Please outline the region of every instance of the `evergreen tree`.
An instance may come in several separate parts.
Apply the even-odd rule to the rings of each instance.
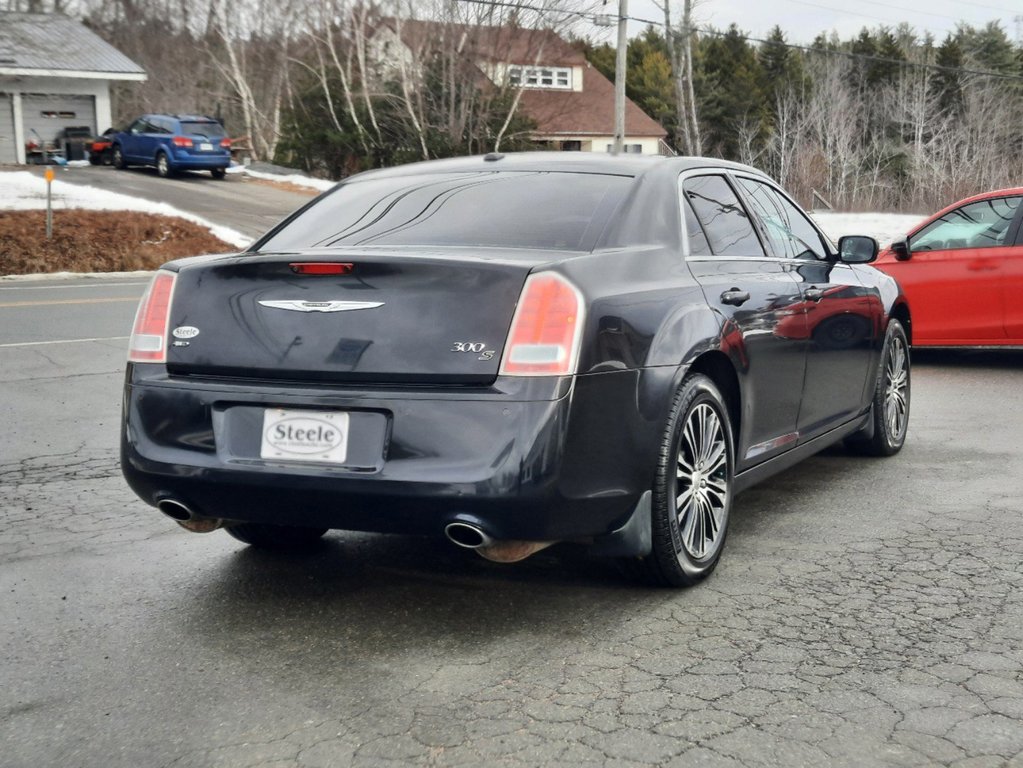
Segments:
[[[765,74],[755,51],[747,42],[743,33],[733,23],[723,35],[708,36],[700,40],[701,65],[697,71],[697,91],[701,121],[705,127],[705,146],[726,159],[739,159],[740,134],[753,131],[761,143],[766,128],[769,110],[764,90]]]
[[[781,28],[776,25],[770,32],[766,42],[759,48],[758,57],[764,74],[765,92],[771,96],[792,86],[800,87],[806,78],[802,57],[799,51],[788,46]]]
[[[1019,62],[1014,46],[998,22],[990,22],[982,29],[975,29],[969,26],[963,26],[958,30],[957,39],[968,61],[982,69],[1012,75],[1020,73]]]
[[[964,57],[962,49],[955,37],[949,34],[937,50],[935,64],[942,69],[935,70],[930,83],[931,94],[938,100],[939,107],[943,113],[957,115],[962,113],[964,103],[962,75],[960,71],[964,64]]]
[[[866,86],[873,58],[878,56],[877,44],[868,28],[863,28],[856,39],[852,43],[849,49],[854,56],[863,58],[853,58],[848,76],[850,85],[858,89]]]
[[[906,62],[906,56],[896,36],[888,28],[880,28],[875,44],[877,60],[868,63],[866,83],[871,88],[896,82],[904,68],[899,62]]]
[[[642,36],[630,42],[628,55],[627,84],[627,95],[645,112],[663,125],[670,134],[674,133],[675,123],[675,93],[670,61],[666,41],[657,29],[651,26],[647,28]]]

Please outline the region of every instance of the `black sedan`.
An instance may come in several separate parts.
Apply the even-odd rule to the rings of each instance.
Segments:
[[[255,547],[289,547],[311,542],[329,529],[442,535],[495,561],[513,562],[557,541],[586,542],[596,554],[617,557],[656,584],[687,586],[709,575],[720,558],[735,494],[837,441],[872,456],[896,454],[906,438],[910,393],[910,310],[895,281],[866,265],[878,255],[875,240],[847,236],[835,247],[777,185],[753,168],[702,158],[649,158],[533,153],[438,161],[358,174],[289,217],[244,253],[173,261],[158,271],[141,303],[130,343],[122,434],[122,469],[134,492],[191,531],[225,530]]]

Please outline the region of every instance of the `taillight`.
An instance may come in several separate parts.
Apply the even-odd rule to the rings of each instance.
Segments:
[[[189,138],[182,136],[174,136],[172,139],[172,144],[177,147],[189,148],[193,147],[193,140]]]
[[[231,139],[226,137],[225,137],[220,140],[220,146],[225,149],[230,148],[231,144]]]
[[[159,270],[154,277],[141,300],[137,311],[129,346],[128,361],[166,363],[166,342],[171,304],[176,277],[175,273]]]
[[[584,313],[582,296],[576,287],[566,279],[554,273],[538,273],[527,278],[514,315],[500,370],[502,375],[566,375],[574,373],[578,356]]]

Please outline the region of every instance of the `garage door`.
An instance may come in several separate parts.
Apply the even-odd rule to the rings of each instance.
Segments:
[[[22,110],[25,140],[41,139],[45,141],[53,141],[61,130],[68,127],[87,126],[94,135],[96,132],[94,96],[24,94],[22,98]]]
[[[0,93],[0,164],[13,164],[17,162],[14,127],[12,99],[8,94]]]

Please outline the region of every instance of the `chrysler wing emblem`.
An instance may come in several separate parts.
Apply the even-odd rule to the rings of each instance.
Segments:
[[[376,308],[383,305],[383,302],[368,302],[337,300],[321,301],[293,300],[265,300],[257,302],[262,306],[279,309],[304,312],[321,312],[328,313]]]

